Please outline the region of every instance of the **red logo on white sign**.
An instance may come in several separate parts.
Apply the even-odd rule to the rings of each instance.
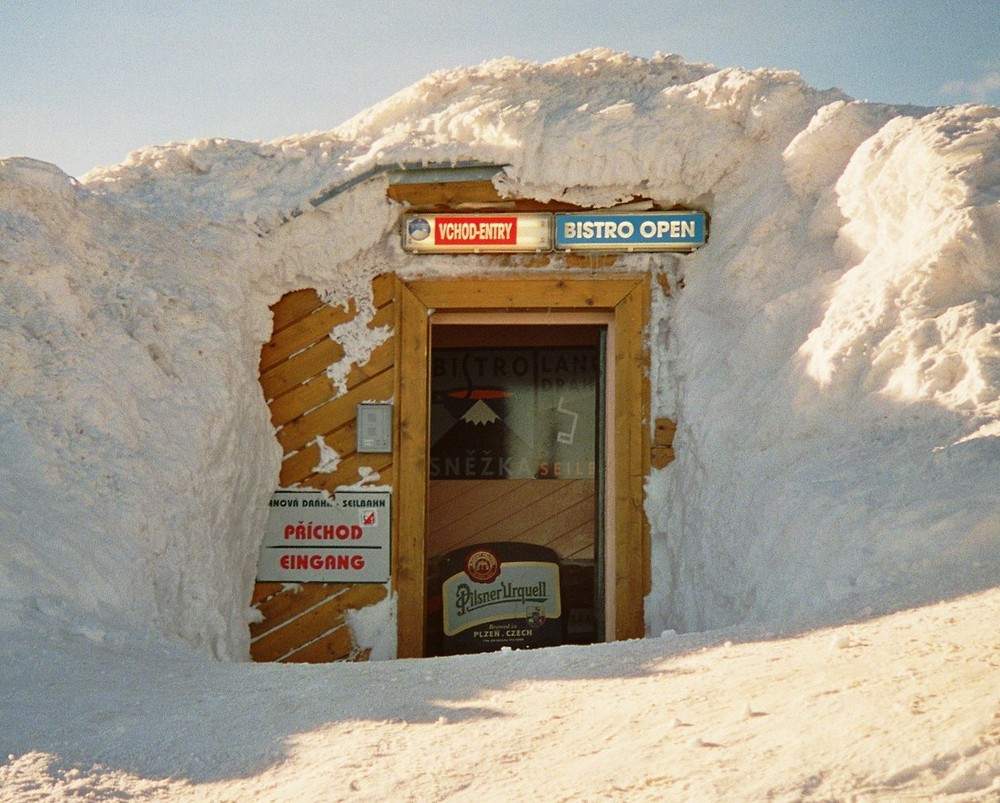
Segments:
[[[362,526],[376,526],[377,523],[376,510],[366,510],[361,512],[361,522]]]

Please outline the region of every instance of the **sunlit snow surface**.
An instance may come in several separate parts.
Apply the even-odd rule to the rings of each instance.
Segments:
[[[318,665],[218,663],[173,646],[46,625],[40,638],[19,631],[4,643],[0,749],[11,756],[0,767],[0,799],[22,801],[75,799],[184,801],[477,800],[736,800],[908,800],[995,801],[1000,794],[1000,707],[998,697],[1000,592],[995,591],[849,626],[786,634],[745,628],[600,645],[436,659]]]
[[[869,104],[808,87],[793,72],[722,70],[668,56],[647,60],[594,50],[543,65],[508,60],[433,75],[334,130],[265,144],[209,139],[150,148],[74,182],[53,166],[20,158],[0,162],[0,633],[0,748],[13,756],[0,770],[0,789],[17,799],[85,790],[104,797],[328,799],[335,797],[503,797],[504,777],[519,796],[662,799],[664,789],[692,798],[885,796],[907,789],[993,800],[997,795],[997,591],[832,632],[810,629],[997,587],[1000,566],[1000,109],[980,105],[930,110]],[[736,630],[589,648],[352,667],[268,667],[206,661],[247,657],[247,609],[266,499],[276,485],[280,456],[257,380],[258,349],[271,336],[268,306],[289,290],[314,286],[334,304],[366,296],[377,273],[447,276],[495,270],[487,257],[410,257],[402,253],[383,169],[393,165],[467,161],[508,164],[499,189],[519,196],[607,206],[639,196],[710,213],[709,244],[690,256],[623,255],[614,268],[661,273],[674,293],[655,292],[650,338],[653,415],[677,420],[676,461],[647,478],[647,511],[653,534],[653,589],[646,602],[648,632]],[[371,306],[336,335],[358,362],[387,335],[366,328]],[[803,634],[803,640],[739,643],[775,629]]]

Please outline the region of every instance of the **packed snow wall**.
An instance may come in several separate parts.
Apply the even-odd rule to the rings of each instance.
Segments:
[[[3,605],[40,607],[48,617],[102,627],[148,628],[222,658],[242,658],[247,650],[246,615],[265,501],[276,484],[279,457],[257,381],[257,356],[271,333],[267,306],[289,290],[314,286],[336,305],[363,294],[378,272],[441,276],[513,270],[481,256],[408,258],[399,247],[396,223],[403,209],[386,199],[381,167],[472,161],[508,165],[498,189],[513,196],[604,207],[638,197],[703,209],[712,217],[708,246],[686,256],[623,255],[614,269],[661,272],[673,292],[655,297],[650,334],[654,416],[677,420],[676,461],[648,476],[647,513],[653,529],[653,588],[646,605],[648,630],[703,629],[746,621],[790,621],[877,611],[994,585],[1000,570],[1000,312],[1000,109],[982,106],[932,110],[885,107],[809,88],[793,72],[716,70],[668,56],[646,60],[595,50],[542,65],[507,60],[435,74],[332,131],[263,144],[210,139],[150,148],[74,182],[55,168],[25,159],[0,162],[0,333],[2,471],[0,593]],[[364,337],[348,352],[364,354]]]

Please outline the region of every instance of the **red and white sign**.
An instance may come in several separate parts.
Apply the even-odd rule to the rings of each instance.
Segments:
[[[269,503],[268,518],[258,560],[257,581],[286,582],[385,583],[390,574],[390,493],[378,491],[342,491],[332,495],[313,490],[279,490],[274,493]]]
[[[528,214],[429,214],[405,215],[403,221],[403,248],[414,253],[480,253],[549,251],[552,247],[552,217],[547,214],[532,213]]]

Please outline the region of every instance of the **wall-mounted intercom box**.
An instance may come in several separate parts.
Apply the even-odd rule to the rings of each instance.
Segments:
[[[357,438],[356,449],[357,453],[392,453],[392,404],[387,402],[365,402],[357,405],[356,423],[357,429]]]

